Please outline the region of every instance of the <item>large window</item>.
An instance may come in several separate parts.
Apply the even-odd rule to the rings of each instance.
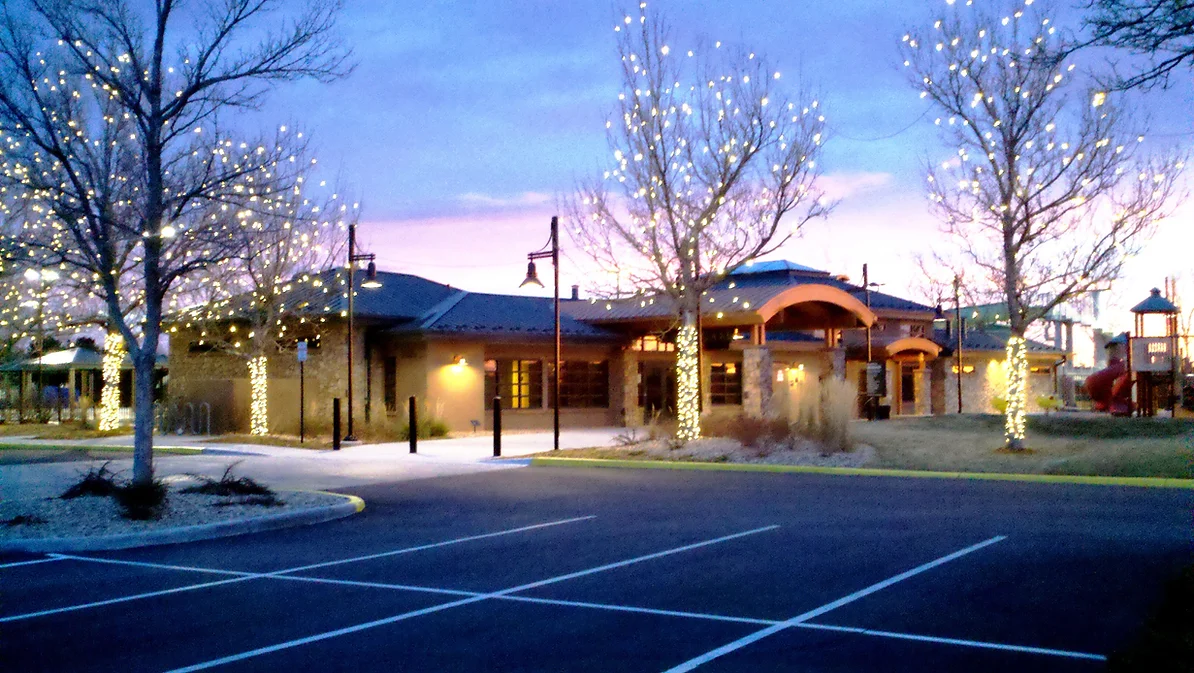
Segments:
[[[609,370],[607,361],[563,361],[561,365],[560,380],[560,408],[609,408]],[[549,379],[549,386],[554,382]]]
[[[534,409],[543,407],[543,366],[541,360],[490,360],[486,362],[485,393],[485,408],[492,409],[493,396],[501,395],[503,409]]]
[[[713,363],[710,370],[710,391],[711,403],[717,405],[742,405],[742,388],[741,365],[737,363]]]

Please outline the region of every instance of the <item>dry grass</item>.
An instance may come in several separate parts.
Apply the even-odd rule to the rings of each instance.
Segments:
[[[64,424],[14,423],[0,423],[0,436],[17,436],[59,440],[70,439],[92,439],[128,435],[132,434],[132,428],[125,428],[112,431],[102,431],[85,428],[76,422]]]
[[[1047,474],[1194,478],[1194,421],[1182,419],[1140,419],[1085,415],[1055,414],[1048,416],[1030,416],[1027,443],[1031,451],[1018,454],[1003,452],[1002,417],[994,415],[974,415],[908,418],[877,422],[856,422],[851,429],[855,440],[874,447],[877,452],[877,467],[909,469]]]

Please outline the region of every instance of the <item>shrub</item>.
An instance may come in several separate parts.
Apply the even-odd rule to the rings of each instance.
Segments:
[[[182,493],[192,493],[222,496],[266,496],[274,499],[275,495],[271,488],[257,482],[249,477],[233,477],[232,472],[241,461],[237,461],[228,466],[218,481],[202,475],[192,475],[204,483],[182,489]]]
[[[93,467],[81,476],[80,480],[71,486],[58,497],[62,499],[71,499],[84,496],[103,497],[114,496],[121,486],[116,481],[117,474],[108,469],[110,461],[104,463],[98,467]]]
[[[1039,407],[1047,413],[1061,409],[1063,405],[1062,402],[1052,395],[1038,397],[1036,401]]]
[[[433,419],[420,419],[418,424],[417,433],[417,437],[421,439],[445,437],[449,434],[449,429],[445,422],[439,419],[431,418]],[[399,427],[397,434],[397,441],[408,441],[410,437],[410,429],[409,422],[404,422]]]
[[[1005,397],[991,397],[991,404],[993,409],[1000,415],[1006,414],[1007,406],[1007,401]]]
[[[132,483],[118,488],[114,495],[115,499],[121,510],[121,514],[124,518],[132,520],[150,520],[159,518],[167,503],[167,488],[164,482],[152,478],[149,482],[140,484]]]

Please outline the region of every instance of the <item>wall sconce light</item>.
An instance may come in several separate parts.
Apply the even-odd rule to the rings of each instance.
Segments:
[[[453,359],[453,365],[459,367],[463,367],[468,365],[466,358],[462,355],[456,355]]]

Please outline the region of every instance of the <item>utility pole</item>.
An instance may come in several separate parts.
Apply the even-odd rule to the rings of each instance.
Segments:
[[[955,354],[956,370],[957,394],[957,407],[959,415],[963,413],[962,376],[962,365],[963,333],[962,320],[960,308],[960,279],[956,274],[953,280],[953,287],[955,298],[955,320],[956,342]]]

